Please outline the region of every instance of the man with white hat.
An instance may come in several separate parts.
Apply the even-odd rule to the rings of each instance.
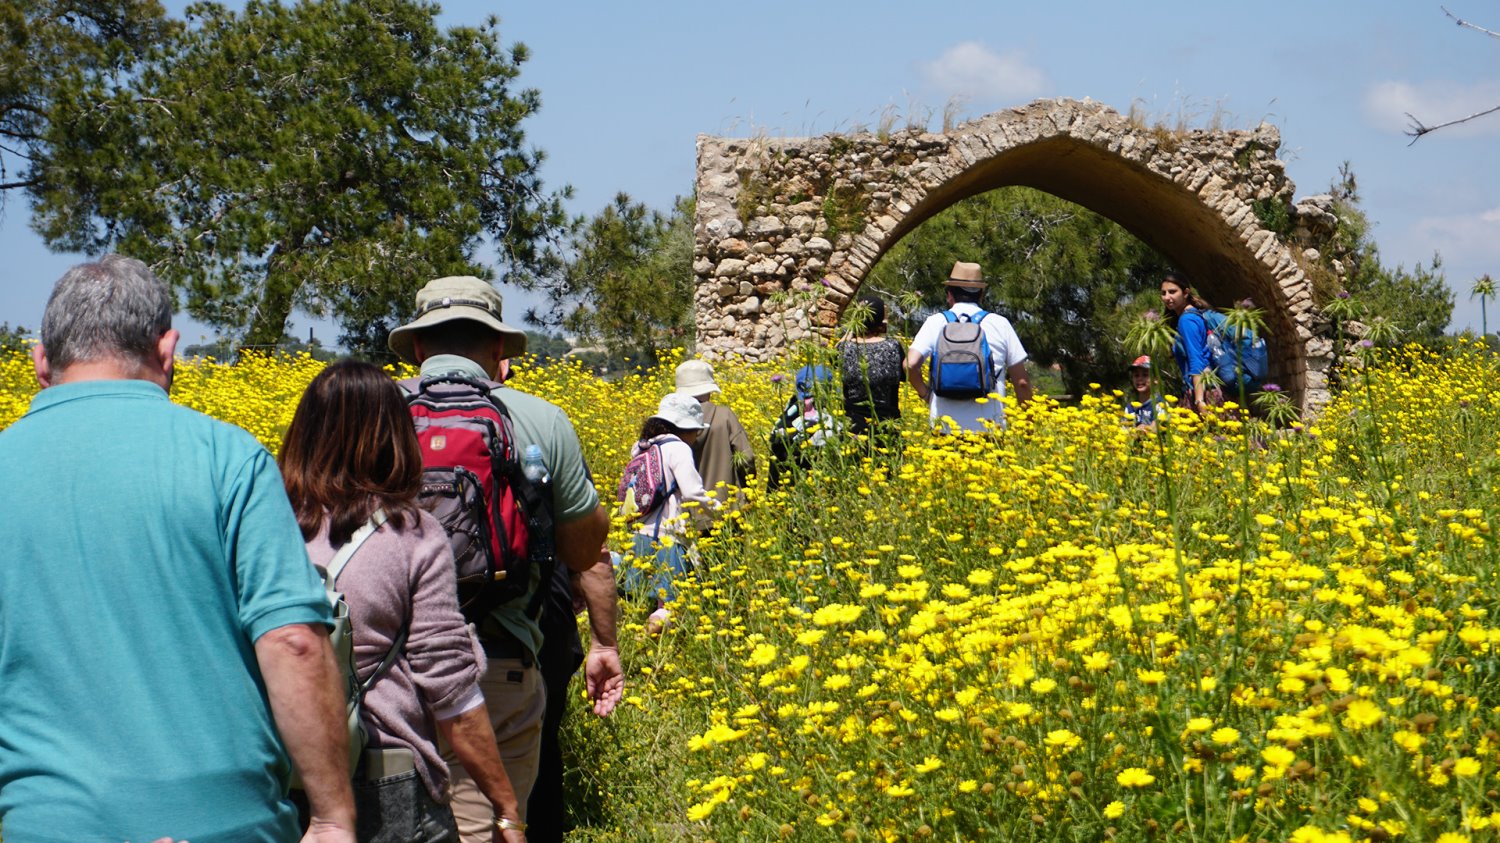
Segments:
[[[1003,401],[1007,376],[1014,387],[1018,402],[1024,403],[1032,398],[1032,390],[1025,364],[1028,356],[1010,322],[1001,315],[984,311],[980,304],[986,285],[979,263],[955,262],[945,287],[948,310],[930,316],[914,337],[906,358],[907,378],[922,400],[929,403],[931,420],[936,424],[945,419],[952,420],[952,430],[983,432],[989,427],[1004,428]],[[986,383],[993,384],[990,393],[976,397],[957,397],[941,394],[944,390],[940,385],[928,383],[925,363],[938,354],[934,367],[949,365],[940,352],[940,345],[949,345],[949,337],[958,334],[966,324],[977,325],[989,355]]]
[[[675,371],[676,393],[699,400],[707,427],[693,445],[695,464],[706,488],[711,491],[718,489],[719,501],[724,502],[724,487],[744,487],[754,472],[755,457],[747,432],[731,408],[713,402],[713,394],[722,391],[715,381],[713,367],[706,361],[691,359],[680,364]]]
[[[599,552],[608,530],[608,515],[601,506],[573,424],[561,409],[542,399],[495,383],[490,394],[509,412],[519,452],[538,444],[550,477],[557,561],[575,574],[574,586],[588,609],[592,639],[585,669],[587,691],[597,715],[606,716],[621,698],[624,681],[615,641],[616,589],[612,568]],[[389,347],[404,360],[418,364],[423,378],[452,375],[480,381],[497,381],[503,362],[526,351],[526,334],[502,322],[502,298],[488,282],[468,276],[431,280],[417,295],[415,320],[390,332]],[[490,662],[481,686],[492,719],[502,759],[523,812],[537,772],[546,696],[537,660],[543,638],[537,619],[526,612],[532,593],[547,586],[536,578],[524,596],[500,605],[479,624],[479,636]],[[496,817],[485,794],[449,753],[453,789],[452,806],[464,843],[490,842],[496,828],[525,831],[525,817]]]

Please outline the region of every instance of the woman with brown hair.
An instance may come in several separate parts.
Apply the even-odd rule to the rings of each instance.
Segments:
[[[1209,304],[1194,290],[1180,273],[1168,272],[1163,277],[1160,287],[1161,299],[1169,320],[1177,335],[1171,350],[1180,372],[1183,384],[1183,404],[1201,415],[1211,407],[1223,406],[1224,400],[1222,388],[1217,385],[1209,386],[1207,374],[1213,371],[1213,363],[1209,353],[1208,326],[1203,314],[1212,310]]]
[[[422,478],[421,452],[405,402],[395,382],[377,366],[357,361],[341,361],[326,368],[309,385],[288,428],[279,458],[285,485],[313,563],[326,567],[351,543],[334,577],[351,610],[357,678],[363,683],[375,677],[364,697],[362,717],[370,741],[354,780],[359,841],[458,841],[453,815],[446,803],[449,771],[438,750],[439,737],[448,742],[492,803],[496,818],[496,839],[514,843],[525,840],[516,798],[502,764],[478,682],[484,661],[458,607],[455,569],[443,526],[415,505]]]

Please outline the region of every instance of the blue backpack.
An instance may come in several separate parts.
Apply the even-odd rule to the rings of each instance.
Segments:
[[[1192,312],[1198,313],[1203,319],[1207,328],[1207,339],[1210,362],[1226,390],[1226,397],[1232,397],[1242,382],[1246,392],[1257,390],[1263,385],[1268,374],[1268,354],[1265,340],[1259,337],[1253,329],[1229,327],[1223,314],[1213,310],[1201,311],[1194,308]]]
[[[942,313],[946,320],[931,360],[930,380],[933,392],[939,396],[952,399],[974,399],[986,396],[995,391],[995,376],[987,340],[980,324],[989,314],[982,310],[974,314],[961,316],[949,310]]]

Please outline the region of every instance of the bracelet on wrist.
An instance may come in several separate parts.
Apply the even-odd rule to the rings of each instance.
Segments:
[[[497,829],[501,831],[518,831],[525,832],[528,825],[524,822],[503,817],[497,817],[494,822]]]

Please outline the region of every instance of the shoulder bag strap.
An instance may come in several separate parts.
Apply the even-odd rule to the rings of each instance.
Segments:
[[[361,700],[378,679],[392,666],[399,655],[403,652],[409,631],[409,620],[404,622],[396,638],[380,663],[372,674],[359,685],[358,695]]]
[[[336,585],[337,578],[358,549],[375,531],[387,521],[387,516],[382,509],[376,509],[367,523],[358,529],[345,544],[329,564],[328,569],[331,582]]]
[[[388,520],[384,509],[376,509],[369,521],[353,534],[328,566],[330,580],[336,584],[337,578],[362,544]],[[369,677],[359,684],[358,696],[361,700],[373,685],[392,665],[402,652],[409,633],[409,620],[404,622],[396,638],[375,670]]]

